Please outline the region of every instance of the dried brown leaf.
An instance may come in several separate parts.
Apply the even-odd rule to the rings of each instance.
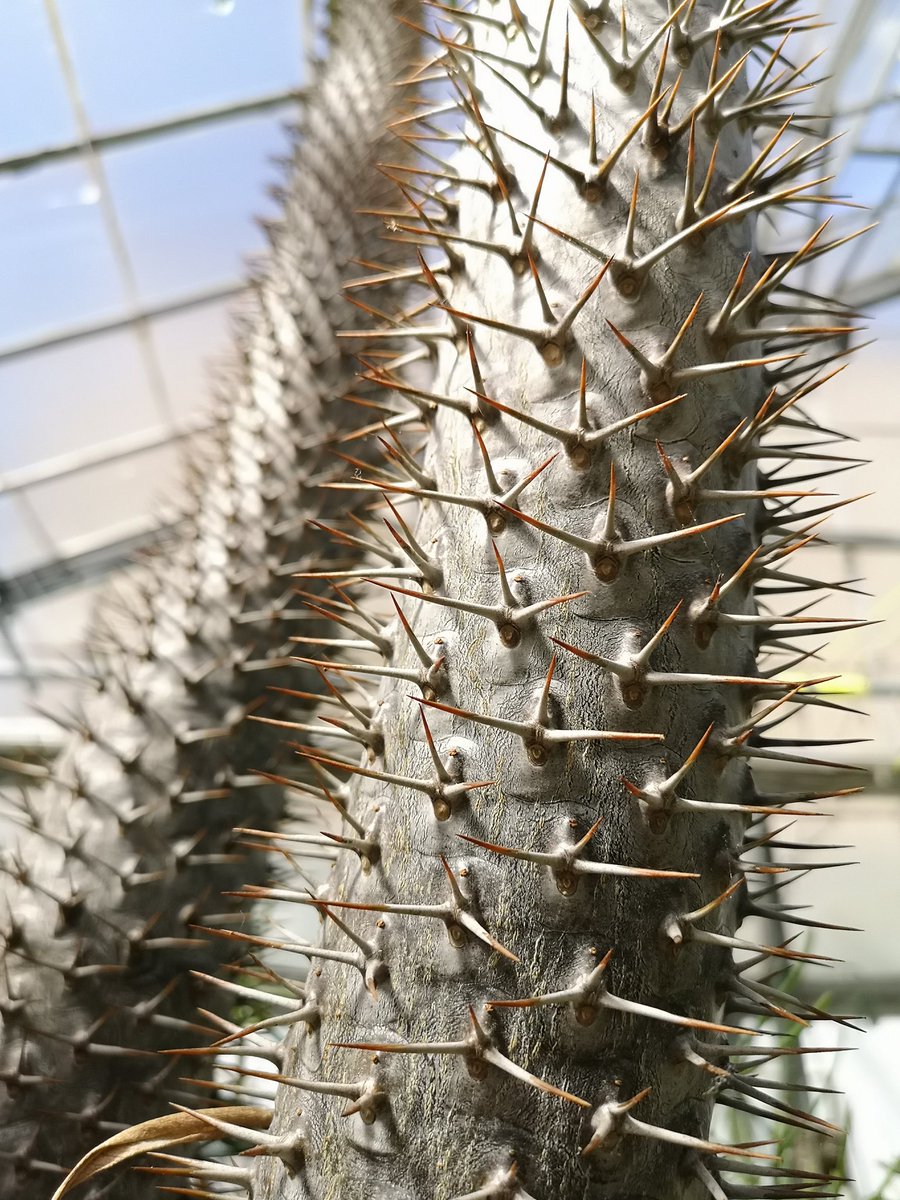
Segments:
[[[52,1200],[60,1200],[80,1184],[86,1182],[98,1174],[141,1154],[195,1142],[216,1140],[217,1132],[201,1117],[208,1115],[245,1127],[248,1131],[268,1128],[272,1118],[272,1110],[251,1106],[230,1106],[196,1110],[196,1114],[187,1112],[180,1112],[141,1123],[114,1135],[87,1153],[73,1169],[53,1195]]]

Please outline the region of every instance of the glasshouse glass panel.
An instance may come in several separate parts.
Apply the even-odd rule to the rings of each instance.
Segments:
[[[266,95],[298,86],[303,70],[304,53],[301,43],[301,4],[296,0],[267,0],[263,6],[242,0],[154,0],[151,4],[103,0],[60,0],[61,17],[92,128],[102,130],[155,121],[198,107],[209,107],[244,98]]]
[[[77,476],[69,476],[37,485],[29,490],[29,500],[38,516],[63,553],[68,554],[78,553],[99,542],[126,536],[135,531],[135,523],[143,519],[150,520],[149,514],[159,511],[159,500],[175,476],[176,452],[173,447],[163,447],[92,468],[90,486]]]
[[[18,499],[12,495],[0,495],[0,580],[46,560],[50,548],[35,529],[29,527],[27,516]]]
[[[72,141],[77,136],[74,115],[65,87],[58,57],[47,23],[45,6],[41,0],[7,0],[3,7],[3,35],[0,44],[0,159]]]
[[[261,199],[262,185],[276,175],[266,156],[284,150],[285,137],[277,117],[268,115],[236,119],[227,123],[113,150],[104,155],[109,181],[129,247],[143,301],[152,303],[171,295],[229,283],[241,276],[241,252],[260,249],[263,237],[248,217],[266,206]]]
[[[155,403],[149,386],[137,337],[131,330],[119,330],[49,348],[0,363],[0,395],[4,396],[6,437],[0,443],[0,469],[8,470],[86,449],[96,452],[99,444],[163,423],[165,415]]]
[[[0,317],[0,347],[54,331],[60,326],[82,325],[120,312],[123,300],[122,284],[102,220],[99,190],[80,161],[53,164],[21,175],[0,175]]]
[[[157,350],[171,409],[176,418],[204,415],[212,407],[212,374],[228,345],[228,305],[222,301],[154,319],[151,325],[151,334]]]

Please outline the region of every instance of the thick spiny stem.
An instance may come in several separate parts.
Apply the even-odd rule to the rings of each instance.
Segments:
[[[421,504],[415,537],[430,559],[369,576],[399,599],[424,654],[397,639],[373,703],[384,751],[368,763],[323,761],[354,776],[347,811],[379,810],[379,866],[363,875],[356,853],[341,855],[319,904],[340,901],[357,934],[381,913],[381,959],[388,975],[374,997],[329,963],[312,984],[322,1015],[316,1034],[290,1033],[287,1046],[312,1079],[351,1081],[374,1056],[385,1101],[371,1126],[352,1126],[323,1097],[307,1103],[298,1127],[287,1093],[275,1112],[278,1129],[303,1129],[309,1149],[302,1186],[274,1173],[262,1189],[265,1200],[373,1195],[419,1200],[465,1196],[595,1197],[621,1195],[686,1200],[729,1194],[732,1162],[769,1162],[764,1153],[711,1140],[709,1075],[691,1064],[699,1030],[752,1038],[754,1013],[803,1021],[805,1009],[744,979],[752,961],[815,961],[819,957],[735,934],[757,878],[768,881],[744,827],[775,812],[807,815],[806,798],[757,795],[749,764],[759,757],[813,761],[782,749],[767,730],[809,698],[756,656],[791,637],[842,627],[841,619],[757,610],[754,591],[813,530],[809,493],[758,475],[766,444],[815,378],[801,358],[805,328],[787,328],[777,309],[790,272],[824,247],[823,230],[768,268],[755,247],[757,213],[818,200],[824,180],[764,179],[807,149],[774,158],[793,123],[767,120],[799,85],[772,64],[748,91],[746,67],[756,43],[785,32],[790,6],[685,0],[661,16],[654,0],[631,0],[619,5],[477,4],[434,38],[462,113],[462,131],[435,109],[420,126],[436,160],[444,146],[464,145],[453,164],[424,172],[402,238],[449,254],[439,274],[418,260],[433,312],[386,328],[386,345],[420,336],[438,361],[435,379],[398,387],[428,425],[424,459],[389,491]],[[468,883],[481,934],[454,942],[435,931],[454,917],[433,858]],[[783,454],[830,463],[811,431],[802,447],[793,435]],[[522,1086],[488,1049],[571,1099]],[[511,499],[499,463],[530,485]],[[767,133],[755,147],[745,125],[750,112]],[[421,675],[438,650],[440,689]],[[810,327],[810,338],[838,336],[831,321]],[[325,947],[343,944],[329,924]],[[571,1097],[590,1102],[587,1120]]]

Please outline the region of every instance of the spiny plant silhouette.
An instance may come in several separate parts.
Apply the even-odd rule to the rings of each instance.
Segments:
[[[221,894],[245,880],[249,865],[264,879],[264,859],[248,863],[233,833],[234,826],[277,819],[285,789],[255,771],[275,772],[280,731],[252,719],[266,685],[295,686],[261,710],[275,719],[296,713],[306,700],[283,670],[291,632],[316,632],[307,619],[298,631],[292,571],[335,559],[315,531],[315,519],[336,510],[335,497],[316,486],[334,468],[331,440],[345,393],[358,371],[353,348],[334,334],[355,319],[341,291],[354,257],[373,258],[379,221],[358,211],[383,202],[386,182],[374,167],[397,96],[393,81],[409,66],[416,37],[389,20],[397,5],[383,0],[334,18],[332,54],[317,75],[277,193],[283,212],[266,227],[270,245],[235,328],[236,359],[223,376],[218,419],[208,443],[193,450],[187,501],[177,530],[115,595],[102,598],[89,636],[94,668],[80,712],[62,722],[72,735],[39,788],[27,790],[14,811],[24,837],[3,862],[0,1066],[0,1195],[47,1197],[66,1169],[101,1135],[151,1115],[184,1072],[184,1062],[157,1058],[154,1049],[207,1041],[216,1024],[197,1016],[198,972],[211,972],[234,953],[229,943],[203,942],[191,926],[224,908]],[[154,1182],[136,1175],[113,1190],[118,1197],[156,1194]],[[346,607],[333,597],[320,602],[319,613]]]
[[[335,868],[314,894],[299,877],[243,894],[318,910],[324,926],[318,947],[296,934],[267,940],[313,968],[265,1028],[235,1029],[227,1045],[270,1058],[272,1070],[236,1069],[237,1091],[256,1102],[260,1076],[279,1085],[272,1118],[193,1113],[194,1133],[251,1141],[250,1157],[199,1168],[172,1156],[164,1171],[192,1176],[196,1192],[276,1200],[713,1200],[831,1195],[828,1177],[778,1161],[768,1145],[720,1143],[710,1126],[719,1105],[819,1133],[834,1128],[809,1111],[781,1070],[785,1057],[807,1053],[778,1034],[830,1016],[785,992],[779,971],[822,956],[739,928],[748,917],[776,918],[801,933],[822,923],[795,912],[780,889],[812,864],[782,828],[840,791],[767,794],[754,780],[753,763],[815,764],[802,734],[781,736],[784,719],[832,703],[813,690],[803,639],[855,625],[840,614],[808,614],[809,604],[850,588],[801,573],[793,559],[837,503],[816,490],[821,479],[850,465],[808,408],[831,373],[855,314],[801,286],[797,271],[841,243],[824,224],[780,255],[763,254],[756,229],[760,217],[831,204],[814,125],[795,115],[811,85],[791,38],[816,24],[793,0],[474,0],[458,9],[432,3],[435,97],[399,127],[425,154],[386,216],[390,243],[408,242],[410,301],[365,333],[370,379],[389,393],[399,424],[425,425],[424,443],[397,455],[397,475],[341,483],[392,505],[388,520],[414,566],[370,566],[358,601],[373,619],[389,598],[397,619],[381,623],[376,657],[307,661],[344,682],[365,750],[358,758],[302,745],[344,818]],[[301,858],[304,845],[276,829],[275,842]]]

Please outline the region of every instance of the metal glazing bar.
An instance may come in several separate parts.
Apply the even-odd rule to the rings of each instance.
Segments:
[[[176,424],[172,427],[144,430],[63,454],[28,466],[0,474],[0,495],[13,493],[43,483],[56,480],[89,468],[128,458],[145,451],[180,441],[209,427],[211,423],[210,417],[197,417]]]
[[[223,285],[186,294],[153,306],[142,307],[134,312],[125,312],[113,318],[64,327],[46,335],[0,346],[0,361],[12,359],[70,342],[131,327],[135,321],[146,320],[186,311],[206,304],[231,298],[245,289],[245,282],[231,282]]]
[[[95,582],[113,571],[129,564],[139,551],[154,547],[165,539],[176,527],[172,524],[160,524],[145,517],[130,523],[128,531],[114,541],[107,541],[74,554],[51,561],[0,581],[0,623],[22,604],[47,597],[66,588]]]
[[[20,172],[75,157],[91,150],[98,152],[156,137],[246,115],[265,112],[283,105],[301,100],[306,92],[302,87],[258,95],[248,99],[194,109],[160,121],[146,123],[104,133],[92,133],[89,141],[81,139],[44,147],[0,160],[0,172]]]

